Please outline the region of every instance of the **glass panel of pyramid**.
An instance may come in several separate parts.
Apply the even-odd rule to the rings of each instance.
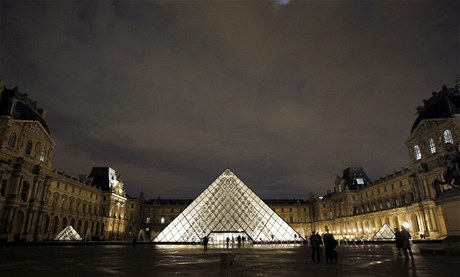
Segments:
[[[227,169],[209,186],[178,216],[161,232],[152,240],[156,242],[192,243],[200,242],[204,236],[208,236],[212,233],[235,232],[244,232],[253,242],[278,242],[297,241],[301,240],[301,236],[266,204],[230,170]]]

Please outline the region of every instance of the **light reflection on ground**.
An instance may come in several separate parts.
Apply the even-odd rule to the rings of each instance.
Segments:
[[[460,270],[457,261],[458,257],[429,255],[425,256],[420,254],[416,246],[414,249],[415,261],[396,260],[393,244],[378,245],[342,246],[338,248],[339,259],[337,263],[331,264],[324,263],[324,255],[321,263],[311,261],[311,248],[303,245],[246,245],[242,247],[225,248],[209,246],[206,252],[201,245],[164,245],[138,244],[134,247],[130,245],[74,245],[70,247],[57,245],[15,246],[0,246],[0,271],[2,276],[40,276],[44,275],[53,276],[107,276],[111,275],[130,276],[290,276],[372,276],[451,276],[453,272]],[[230,266],[222,266],[221,261],[221,252],[232,252],[235,256],[234,264]]]

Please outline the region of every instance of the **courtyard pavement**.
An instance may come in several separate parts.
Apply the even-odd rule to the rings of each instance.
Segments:
[[[138,244],[134,247],[130,244],[92,244],[72,245],[39,244],[35,245],[0,245],[0,273],[1,277],[14,276],[143,276],[418,276],[457,276],[460,271],[460,257],[431,254],[421,254],[418,245],[413,245],[414,259],[407,261],[396,258],[393,244],[374,244],[338,247],[338,263],[325,263],[323,258],[321,263],[311,261],[311,247],[304,245],[248,245],[228,248],[210,245],[206,251],[200,245],[166,245]],[[221,260],[222,252],[230,252],[236,256],[233,265],[222,265]]]

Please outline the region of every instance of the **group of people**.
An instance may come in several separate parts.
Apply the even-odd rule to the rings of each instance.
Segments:
[[[318,232],[313,231],[309,239],[310,245],[312,249],[312,261],[318,260],[316,261],[321,262],[321,246],[324,242],[325,252],[326,262],[337,262],[337,254],[336,247],[338,243],[334,238],[334,237],[330,232],[329,234],[329,229],[326,229],[326,233],[321,237]],[[397,251],[398,259],[402,258],[402,253],[404,253],[405,258],[409,260],[409,257],[413,259],[413,255],[410,242],[411,235],[407,229],[403,226],[401,226],[401,232],[398,228],[394,228],[395,235],[395,239]]]
[[[405,256],[406,259],[409,259],[409,255],[413,260],[413,254],[411,248],[410,242],[411,236],[407,229],[403,226],[401,226],[401,232],[398,228],[394,228],[395,236],[395,240],[397,251],[398,259],[402,258],[401,252],[403,252]]]
[[[326,229],[326,233],[321,237],[318,232],[313,231],[309,239],[310,245],[312,249],[312,261],[315,261],[315,256],[319,263],[321,260],[321,246],[324,242],[325,250],[325,254],[326,262],[337,262],[337,250],[336,252],[337,241],[331,233],[329,233],[329,229]]]

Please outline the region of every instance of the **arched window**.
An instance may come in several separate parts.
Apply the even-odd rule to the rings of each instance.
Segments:
[[[25,153],[26,155],[30,155],[32,151],[32,142],[30,141],[28,141],[25,149]]]
[[[444,139],[445,143],[449,143],[453,144],[454,143],[453,140],[452,134],[450,130],[445,130],[444,133]]]
[[[29,188],[29,184],[27,182],[23,182],[23,184],[20,196],[22,200],[23,201],[27,201],[27,196]]]
[[[417,145],[415,145],[414,148],[415,154],[415,158],[416,160],[420,160],[422,156],[421,153],[420,147]]]
[[[42,148],[40,154],[40,161],[43,162],[46,160],[46,149],[44,148]]]
[[[432,154],[436,153],[436,146],[433,138],[430,138],[429,141],[430,150]]]
[[[15,147],[16,139],[16,135],[14,132],[10,134],[8,141],[8,147],[13,148]]]

